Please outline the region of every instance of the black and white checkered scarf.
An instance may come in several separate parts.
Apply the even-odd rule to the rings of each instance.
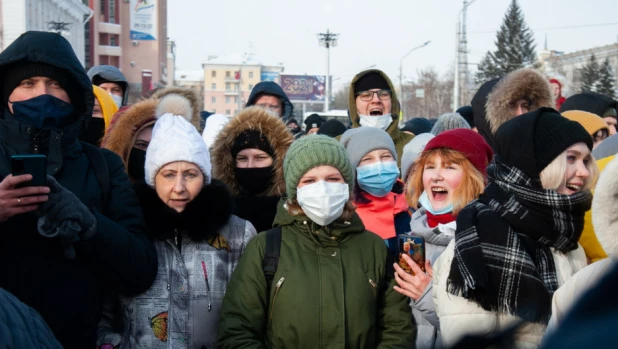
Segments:
[[[550,247],[564,253],[575,250],[584,225],[584,214],[590,208],[592,196],[589,191],[581,192],[568,196],[560,194],[553,190],[542,189],[538,180],[534,180],[518,169],[507,165],[497,155],[488,171],[489,183],[483,194],[460,212],[457,218],[457,231],[455,237],[455,250],[448,281],[448,293],[460,295],[478,304],[487,311],[512,314],[530,322],[547,323],[551,314],[551,298],[558,285],[556,269]]]

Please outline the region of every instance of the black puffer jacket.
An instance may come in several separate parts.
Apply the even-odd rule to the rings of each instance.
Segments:
[[[56,34],[41,32],[26,32],[0,54],[0,82],[15,62],[43,62],[64,70],[70,78],[72,91],[83,91],[83,97],[79,103],[72,123],[61,129],[55,128],[39,130],[19,122],[10,114],[6,105],[0,106],[0,181],[11,172],[11,155],[32,153],[36,142],[41,153],[48,157],[48,175],[53,175],[60,184],[75,194],[93,213],[97,221],[96,233],[90,240],[77,242],[74,246],[77,254],[75,261],[65,258],[60,240],[41,237],[36,228],[37,217],[32,213],[15,216],[0,225],[0,286],[40,313],[65,348],[94,348],[97,324],[101,314],[102,294],[105,289],[129,295],[141,293],[149,288],[156,276],[157,266],[156,251],[146,235],[141,209],[119,157],[109,150],[99,150],[107,165],[110,185],[107,200],[104,204],[102,190],[91,164],[78,140],[79,127],[92,115],[93,98],[92,85],[68,41]]]

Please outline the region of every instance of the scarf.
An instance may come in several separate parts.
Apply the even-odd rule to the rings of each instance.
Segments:
[[[452,212],[447,213],[438,215],[434,215],[429,212],[430,211],[425,211],[425,212],[427,216],[427,221],[428,225],[430,228],[434,228],[438,226],[438,224],[447,224],[456,220],[456,218],[453,214]]]
[[[372,201],[364,204],[356,203],[357,209],[356,211],[360,217],[366,229],[376,234],[385,240],[396,236],[395,217],[397,214],[408,211],[409,207],[404,194],[398,194],[390,191],[385,197],[376,197],[364,192],[361,195]]]
[[[542,189],[538,180],[534,180],[518,169],[504,163],[497,155],[488,170],[489,183],[483,194],[460,212],[457,219],[457,231],[455,237],[454,257],[451,266],[447,289],[449,293],[462,296],[489,311],[512,314],[530,322],[547,323],[551,314],[551,301],[553,293],[558,287],[556,271],[550,246],[563,253],[576,249],[583,228],[585,212],[590,209],[592,196],[589,191],[576,193],[569,196],[560,194],[553,190]]]

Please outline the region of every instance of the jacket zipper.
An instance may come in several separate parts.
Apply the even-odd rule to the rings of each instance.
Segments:
[[[373,294],[375,299],[376,296],[377,298],[377,285],[370,277],[369,282],[370,286],[371,284]]]
[[[38,154],[39,152],[40,132],[38,132],[34,135],[33,140],[33,152],[34,154]]]
[[[279,292],[283,282],[285,281],[285,277],[281,277],[277,283],[276,285],[276,289],[274,294],[273,299],[271,303],[270,316],[270,320],[272,320],[274,307],[276,300],[277,296]]]

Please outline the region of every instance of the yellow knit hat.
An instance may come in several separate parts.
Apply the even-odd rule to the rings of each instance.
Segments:
[[[572,121],[577,122],[584,127],[587,132],[593,137],[599,130],[605,129],[609,132],[608,126],[604,120],[599,116],[595,114],[589,112],[578,110],[571,110],[562,113],[562,116]]]
[[[101,88],[93,84],[93,90],[95,97],[98,101],[100,105],[104,120],[105,124],[105,132],[108,128],[114,115],[118,110],[118,108],[113,99],[108,92]]]

